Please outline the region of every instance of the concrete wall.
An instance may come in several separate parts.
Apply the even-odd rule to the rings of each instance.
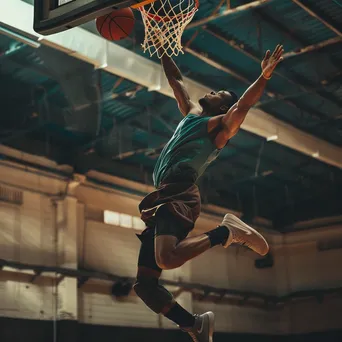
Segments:
[[[124,276],[135,276],[139,242],[135,235],[139,230],[103,223],[103,209],[136,217],[139,215],[137,207],[141,197],[90,183],[67,182],[64,178],[53,173],[2,161],[0,165],[0,186],[7,191],[22,192],[23,204],[11,204],[0,200],[0,258],[34,264],[55,265],[72,268],[83,267]],[[342,285],[342,273],[340,269],[342,249],[321,252],[317,251],[317,241],[342,238],[341,227],[332,226],[313,230],[282,235],[263,230],[270,243],[275,262],[273,268],[258,270],[253,264],[257,256],[248,250],[233,247],[226,250],[218,247],[211,250],[177,270],[164,272],[163,277],[167,279],[196,282],[219,287],[260,292],[275,295],[284,295],[297,290],[337,287]],[[49,320],[60,319],[78,320],[83,323],[158,328],[176,328],[169,321],[150,312],[136,296],[130,296],[123,300],[114,299],[107,294],[108,288],[101,293],[77,288],[76,279],[66,278],[59,282],[57,278],[37,279],[33,284],[23,280],[23,275],[4,268],[0,273],[0,316]],[[244,306],[194,301],[189,293],[183,293],[178,299],[180,303],[193,312],[212,310],[217,314],[216,330],[224,332],[275,334],[301,333],[342,328],[342,296],[328,297],[321,302],[311,299],[290,303],[282,310],[272,311]],[[216,226],[220,221],[219,216],[203,214],[198,221],[197,232],[202,232]],[[145,186],[96,174],[104,180],[143,191],[150,190]],[[39,159],[39,163],[51,168],[57,168],[51,161]],[[25,155],[28,159],[33,157]]]

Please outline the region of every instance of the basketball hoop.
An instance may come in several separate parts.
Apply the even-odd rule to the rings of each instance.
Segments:
[[[157,53],[158,58],[162,58],[165,54],[170,57],[179,55],[179,53],[183,53],[183,48],[181,42],[182,35],[186,26],[190,23],[198,9],[199,5],[199,0],[159,0],[152,2],[146,0],[145,5],[138,7],[138,5],[134,5],[141,13],[145,29],[145,38],[142,44],[144,52],[148,52],[152,56]]]

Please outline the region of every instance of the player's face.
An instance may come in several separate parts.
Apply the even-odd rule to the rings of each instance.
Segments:
[[[213,115],[216,115],[221,114],[222,110],[219,108],[223,106],[223,105],[227,106],[227,104],[232,102],[233,99],[231,95],[228,91],[220,90],[222,91],[216,92],[212,91],[199,100],[199,103],[203,109],[205,111]]]

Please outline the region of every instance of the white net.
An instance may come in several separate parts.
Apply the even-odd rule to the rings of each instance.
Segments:
[[[142,46],[145,53],[149,53],[151,57],[156,53],[159,59],[165,54],[170,57],[179,55],[179,53],[183,53],[183,49],[181,41],[182,35],[186,26],[190,23],[198,9],[198,0],[158,0],[139,8],[141,13],[145,28],[145,38]]]

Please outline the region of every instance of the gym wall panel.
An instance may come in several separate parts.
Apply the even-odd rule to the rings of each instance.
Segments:
[[[274,280],[274,268],[258,269],[253,265],[258,256],[253,253],[245,249],[233,247],[226,249],[218,246],[203,254],[191,262],[192,281],[219,287],[249,291],[262,292],[272,294],[276,293],[276,284]]]
[[[65,180],[63,177],[28,166],[17,163],[7,162],[9,163],[1,163],[0,166],[1,183],[3,186],[7,186],[19,189],[22,191],[33,192],[43,194],[47,196],[55,196],[65,191]],[[34,163],[36,158],[37,157],[30,156],[28,161]],[[26,154],[17,151],[20,155],[19,157],[24,160]],[[3,146],[0,146],[0,153],[3,149]],[[52,167],[52,165],[45,165],[48,167]]]
[[[106,295],[91,293],[81,293],[80,299],[82,310],[79,314],[79,320],[84,323],[107,325],[120,326],[152,327],[158,328],[158,315],[153,314],[142,302],[139,298],[134,296],[121,300],[117,300]]]
[[[194,309],[198,312],[204,312],[210,310],[215,313],[215,331],[223,332],[238,333],[272,334],[279,334],[286,333],[287,330],[282,321],[282,311],[270,311],[244,306],[243,307],[224,305],[226,304],[219,304],[200,302],[194,301]]]
[[[142,197],[123,192],[108,188],[89,184],[83,184],[76,189],[75,194],[78,200],[83,203],[88,204],[86,205],[95,209],[108,210],[123,213],[134,216],[139,216],[138,205],[142,198]]]
[[[19,283],[7,280],[1,273],[0,276],[0,304],[1,302],[0,309],[0,316],[6,316],[10,311],[12,314],[16,311],[17,312],[20,308],[18,295]]]
[[[55,315],[56,301],[55,303],[56,298],[54,294],[55,291],[54,286],[54,282],[52,279],[47,281],[44,285],[26,284],[24,283],[20,284],[18,292],[18,301],[20,304],[20,316],[18,316],[22,318],[39,319],[50,320],[54,319]]]
[[[20,261],[24,263],[39,264],[43,261],[45,265],[56,265],[55,246],[54,240],[56,239],[54,229],[54,208],[51,201],[47,197],[34,193],[24,192],[24,202],[21,211],[21,231],[20,254]]]
[[[134,278],[136,276],[138,255],[140,246],[140,242],[135,234],[140,232],[130,229],[110,225],[94,221],[87,220],[85,225],[84,244],[84,266],[88,269],[92,269],[105,272]],[[79,314],[79,319],[86,323],[118,325],[131,326],[133,321],[135,326],[148,327],[176,328],[174,324],[150,311],[137,296],[131,296],[120,301],[106,295],[82,293],[80,306],[83,307],[84,312]],[[178,269],[163,272],[162,279],[190,281],[190,263]],[[190,294],[183,294],[180,299],[183,305],[192,311],[192,302]]]
[[[341,287],[342,283],[342,273],[340,270],[340,262],[342,259],[342,248],[319,251],[317,245],[322,241],[334,241],[342,239],[342,227],[334,227],[328,227],[310,231],[288,234],[285,243],[274,251],[276,276],[277,280],[278,295],[283,295],[290,292],[312,289],[317,289]],[[305,240],[298,236],[306,234]]]
[[[299,301],[292,304],[285,309],[282,315],[283,322],[287,322],[288,327],[287,334],[301,334],[324,331],[333,331],[342,329],[342,298],[340,294],[335,295],[323,298],[318,298],[309,300]]]
[[[0,277],[0,316],[6,317],[19,318],[35,319],[52,320],[55,316],[55,301],[53,280],[47,280],[42,284],[37,285],[35,284],[12,281],[7,280],[2,274]]]
[[[0,258],[26,263],[39,264],[44,260],[44,265],[51,265],[55,264],[54,234],[54,209],[49,199],[36,193],[28,192],[23,192],[23,203],[21,206],[0,202]]]
[[[127,229],[122,227],[118,227],[97,222],[87,220],[86,225],[84,239],[84,257],[85,255],[84,263],[85,267],[96,270],[124,276],[129,276],[134,277],[136,273],[136,269],[138,254],[140,243],[139,239],[136,237],[133,229]]]
[[[104,210],[111,210],[137,216],[137,206],[141,197],[94,185],[82,184],[74,191],[70,189],[66,199],[59,195],[66,190],[65,182],[34,170],[12,169],[6,166],[6,173],[0,164],[1,181],[18,190],[23,191],[23,205],[0,203],[0,257],[23,262],[50,265],[56,264],[56,248],[58,252],[58,264],[76,267],[77,261],[83,267],[124,276],[134,277],[140,243],[133,230],[101,223],[102,216],[95,214]],[[342,275],[340,271],[341,249],[317,252],[316,243],[322,239],[334,239],[342,236],[338,227],[327,228],[285,235],[269,234],[272,238],[272,253],[274,257],[274,267],[266,269],[256,269],[254,263],[256,255],[244,249],[233,247],[226,249],[216,247],[176,270],[163,272],[163,278],[195,282],[214,286],[282,295],[303,289],[342,286]],[[0,316],[51,320],[62,311],[68,313],[78,313],[78,317],[72,316],[83,323],[124,326],[176,328],[170,321],[152,313],[135,295],[121,300],[114,299],[109,295],[85,292],[77,288],[76,281],[66,278],[59,286],[58,297],[52,280],[42,283],[36,280],[34,284],[11,280],[7,273],[0,272]],[[316,329],[322,331],[341,327],[341,297],[325,298],[321,304],[314,299],[289,305],[282,311],[272,312],[253,308],[193,301],[188,293],[183,293],[178,300],[192,312],[198,313],[212,309],[217,315],[217,330],[224,332],[270,334],[305,333]],[[194,235],[217,226],[220,220],[218,216],[203,215],[198,221]],[[92,207],[93,215],[87,215],[87,207]]]
[[[43,196],[24,192],[22,207],[0,202],[0,258],[26,263],[30,263],[52,265],[55,263],[52,228],[52,209],[49,205],[49,201]],[[2,273],[0,276],[0,315],[8,317],[21,318],[50,319],[54,318],[54,307],[53,284],[51,279],[40,285],[18,282],[11,280]]]
[[[19,164],[7,163],[0,163],[1,185],[8,193],[14,192],[22,194],[22,204],[13,204],[5,202],[0,202],[0,258],[29,264],[48,265],[56,265],[57,258],[56,253],[56,210],[52,200],[54,195],[65,189],[65,183],[59,178],[47,173],[39,171],[29,167],[23,167]],[[0,274],[0,315],[5,317],[49,320],[53,320],[56,315],[57,300],[55,284],[52,278],[42,280],[38,278],[32,283],[24,282],[19,273],[10,271],[5,268]]]
[[[325,284],[320,284],[319,279],[319,271],[317,263],[317,254],[315,250],[315,246],[309,245],[310,246],[294,247],[288,247],[287,252],[287,264],[289,291],[297,291],[304,290],[310,288],[319,288]]]
[[[336,287],[341,286],[342,282],[342,272],[341,268],[342,256],[342,248],[334,250],[316,251],[316,260],[310,262],[316,262],[316,271],[318,274],[317,279],[317,283],[318,281],[320,287]],[[342,233],[341,238],[342,240]],[[342,226],[341,229],[342,232]]]
[[[84,237],[84,266],[87,268],[124,276],[135,277],[137,270],[137,264],[140,247],[140,241],[136,235],[142,233],[136,230],[102,223],[90,220],[87,220],[86,223]],[[190,272],[190,264],[186,264],[179,269],[164,271],[161,278],[175,280],[183,279],[185,281],[190,281],[190,276],[186,275]]]
[[[21,236],[20,237],[21,229],[21,223],[20,206],[0,202],[0,258],[12,260],[19,260]]]
[[[342,238],[342,232],[340,227],[332,226],[318,229],[287,234],[283,240],[283,244],[277,247],[274,251],[276,277],[277,290],[278,296],[287,294],[293,292],[305,290],[333,288],[342,286],[342,274],[340,265],[342,258],[342,249],[336,249],[324,251],[318,251],[317,247],[320,241],[327,241],[338,240]],[[320,298],[312,298],[295,301],[287,304],[282,314],[282,322],[287,325],[289,334],[296,333],[300,334],[309,332],[341,329],[342,325],[342,299],[341,295],[335,294]]]

